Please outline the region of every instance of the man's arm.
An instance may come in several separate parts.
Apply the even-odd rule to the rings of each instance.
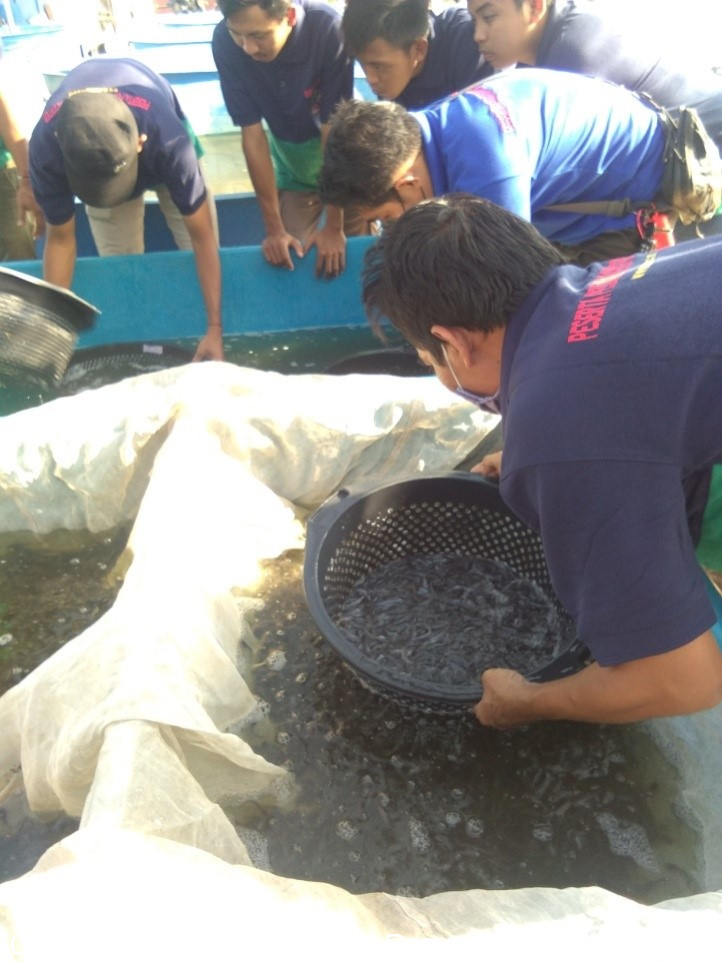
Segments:
[[[18,225],[23,226],[29,213],[34,219],[34,235],[36,239],[44,233],[45,225],[43,213],[36,200],[32,190],[29,174],[29,160],[28,143],[17,124],[5,94],[0,91],[0,136],[10,152],[14,162],[19,180],[17,195],[18,217]]]
[[[316,276],[324,275],[329,278],[338,276],[345,269],[345,260],[346,238],[343,228],[344,224],[344,216],[343,209],[332,205],[327,205],[325,211],[325,225],[310,237],[306,245],[304,253],[308,252],[313,245],[317,247]],[[328,124],[323,124],[321,130],[322,147],[325,148],[328,131]]]
[[[532,683],[516,672],[506,669],[489,669],[482,675],[483,697],[475,708],[476,717],[484,725],[504,729],[544,720],[568,720],[601,723],[627,723],[655,717],[689,714],[714,707],[722,701],[722,654],[711,631],[707,631],[686,645],[665,653],[635,660],[611,667],[602,667],[596,663],[569,677],[545,683]]]
[[[47,228],[47,235],[44,253],[43,273],[44,279],[48,282],[67,289],[71,286],[76,258],[75,216],[62,224],[58,225],[49,224]]]
[[[282,221],[275,177],[268,142],[262,126],[259,122],[242,128],[242,146],[249,173],[261,211],[266,230],[266,236],[262,244],[262,250],[265,258],[275,266],[284,266],[290,270],[294,270],[289,248],[292,248],[301,258],[304,252],[300,241],[287,232]]]
[[[207,332],[197,347],[194,360],[223,360],[221,306],[221,292],[222,288],[219,250],[214,231],[207,198],[194,213],[184,216],[184,222],[188,230],[193,247],[197,272],[206,310],[207,320]]]

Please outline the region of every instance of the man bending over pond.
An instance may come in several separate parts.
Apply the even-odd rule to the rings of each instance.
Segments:
[[[490,668],[482,677],[484,694],[475,711],[480,723],[503,729],[550,718],[611,723],[698,712],[722,701],[722,654],[712,630],[716,622],[705,569],[722,571],[722,352],[719,334],[722,321],[722,241],[710,240],[642,255],[631,255],[585,268],[565,263],[563,256],[526,221],[485,200],[466,195],[452,195],[416,205],[391,224],[366,256],[363,297],[370,319],[387,316],[446,387],[501,411],[505,444],[500,473],[501,494],[512,510],[541,536],[553,586],[596,661],[576,674],[547,683],[532,683],[513,670]]]

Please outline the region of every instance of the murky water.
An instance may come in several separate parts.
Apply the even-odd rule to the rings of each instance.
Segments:
[[[482,729],[470,715],[441,718],[405,710],[365,690],[320,637],[303,600],[300,552],[270,564],[261,608],[252,617],[261,644],[251,682],[265,707],[264,717],[244,734],[264,756],[295,771],[299,787],[298,808],[287,814],[251,806],[231,813],[258,864],[282,875],[332,882],[356,892],[376,890],[421,895],[450,889],[598,885],[647,903],[699,893],[698,837],[680,814],[681,789],[675,772],[642,728],[547,724],[505,734]],[[98,536],[60,532],[46,538],[0,535],[0,693],[99,617],[112,603],[118,587],[110,574],[128,530]],[[378,346],[369,330],[336,330],[227,339],[228,360],[249,366],[289,372],[319,371],[340,358]],[[25,810],[0,807],[0,882],[29,870],[44,849],[76,828],[76,820],[63,818],[42,824]],[[0,391],[1,413],[48,400],[36,388],[13,396]]]
[[[120,586],[113,575],[113,567],[127,540],[129,528],[125,526],[101,534],[61,531],[41,536],[26,533],[0,534],[0,694],[16,683],[70,639],[78,635],[110,608]]]
[[[249,335],[228,335],[224,339],[226,361],[253,368],[288,373],[304,373],[321,372],[331,365],[359,353],[379,349],[379,342],[370,329],[365,327],[351,328],[340,327],[311,331]],[[0,374],[0,416],[45,403],[62,395],[101,386],[153,370],[153,355],[139,351],[138,356],[119,359],[94,359],[92,368],[85,373],[69,368],[67,381],[55,389],[36,380],[14,381]],[[192,356],[196,345],[195,341],[176,340],[167,342],[170,347]],[[167,362],[181,359],[171,357],[164,362],[158,358],[158,366],[172,366]],[[398,336],[390,332],[390,343],[400,344]],[[81,350],[76,357],[82,360],[83,354]]]
[[[78,635],[110,608],[117,594],[119,583],[112,570],[127,540],[128,528],[124,527],[98,535],[82,532],[57,532],[47,536],[24,534],[0,535],[0,694],[4,693],[67,642]],[[0,806],[0,882],[20,875],[31,869],[41,854],[51,845],[76,829],[79,821],[64,816],[41,820],[29,812],[23,800],[16,798]]]
[[[471,716],[437,717],[403,709],[365,690],[320,637],[302,599],[301,553],[292,553],[269,566],[262,594],[264,606],[251,616],[260,645],[251,687],[265,703],[266,715],[246,736],[262,755],[293,770],[299,783],[298,808],[291,813],[232,812],[238,822],[266,835],[268,864],[277,874],[338,884],[354,892],[379,890],[420,896],[451,889],[598,885],[646,903],[699,893],[698,837],[677,810],[681,799],[678,776],[641,727],[546,724],[504,734],[482,728]]]

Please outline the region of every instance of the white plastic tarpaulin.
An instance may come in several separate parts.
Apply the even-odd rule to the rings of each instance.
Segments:
[[[24,792],[33,811],[80,816],[80,830],[48,850],[32,873],[0,886],[0,960],[222,959],[306,947],[316,958],[376,952],[489,950],[561,957],[583,950],[587,959],[642,950],[668,959],[722,932],[722,897],[711,894],[646,908],[599,889],[448,892],[421,900],[374,893],[358,897],[332,886],[280,878],[256,868],[222,806],[257,798],[293,805],[293,777],[255,753],[237,733],[258,708],[244,677],[243,653],[255,644],[242,613],[263,561],[303,545],[305,517],[340,487],[367,488],[412,473],[439,473],[455,468],[498,422],[445,391],[434,378],[285,376],[212,363],[148,375],[7,417],[0,426],[0,531],[105,530],[123,521],[134,520],[124,563],[130,565],[113,608],[0,699],[0,802]],[[689,727],[674,719],[660,729],[669,744],[681,746],[690,779],[689,807],[701,812],[700,799],[720,782],[719,713],[711,711]],[[709,879],[720,885],[718,811],[709,806],[705,835]]]

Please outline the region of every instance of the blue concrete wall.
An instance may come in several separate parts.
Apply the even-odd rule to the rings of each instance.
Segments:
[[[137,255],[101,258],[87,257],[78,259],[72,288],[74,292],[99,308],[102,313],[93,329],[80,335],[78,348],[114,342],[157,339],[198,338],[205,331],[205,313],[192,252],[162,251]],[[316,279],[315,274],[315,252],[297,263],[293,272],[271,266],[264,260],[259,246],[221,248],[224,329],[227,334],[284,331],[343,326],[361,326],[366,324],[360,298],[360,279],[364,251],[374,241],[370,238],[350,238],[347,247],[347,268],[342,276],[334,280]],[[10,268],[42,278],[42,261],[7,263]]]

